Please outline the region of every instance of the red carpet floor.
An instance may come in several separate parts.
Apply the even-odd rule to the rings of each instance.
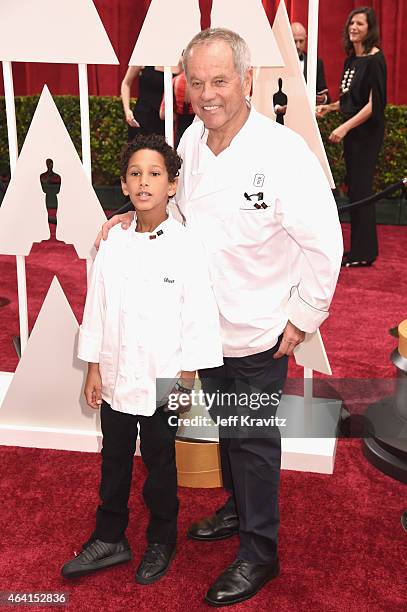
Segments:
[[[194,611],[208,608],[202,601],[205,590],[225,565],[233,560],[238,538],[216,543],[198,543],[186,539],[185,532],[190,521],[213,511],[224,500],[220,490],[180,489],[179,548],[170,571],[157,585],[141,586],[135,584],[133,575],[145,545],[146,515],[142,504],[140,476],[143,472],[140,458],[136,458],[134,488],[130,504],[131,520],[127,534],[134,553],[134,562],[66,584],[59,576],[59,568],[87,538],[92,529],[97,497],[99,456],[95,454],[11,448],[2,448],[1,453],[2,476],[0,485],[1,515],[0,590],[68,591],[70,599],[69,611],[120,612],[124,610],[152,611],[156,609]],[[289,612],[405,612],[407,599],[405,575],[407,537],[400,524],[400,515],[407,502],[407,491],[405,486],[379,473],[364,460],[358,440],[341,440],[338,450],[335,471],[332,476],[283,472],[280,499],[282,523],[280,538],[281,576],[266,587],[251,601],[229,608],[239,610]]]
[[[67,584],[59,576],[59,567],[87,537],[93,526],[99,471],[99,455],[2,447],[0,451],[1,470],[0,489],[0,590],[69,591],[69,609],[74,611],[171,610],[203,610],[202,597],[208,585],[234,556],[237,539],[210,544],[186,541],[185,532],[189,522],[210,512],[223,502],[221,490],[179,489],[181,502],[179,552],[168,575],[156,585],[145,587],[134,584],[133,574],[145,544],[144,537],[146,518],[140,495],[143,467],[136,457],[134,490],[131,502],[131,522],[128,533],[135,560],[130,564]],[[340,440],[333,476],[283,472],[280,503],[282,520],[280,543],[282,574],[251,601],[229,609],[287,612],[341,612],[345,610],[357,612],[405,611],[407,603],[406,575],[407,537],[400,526],[400,514],[407,505],[407,490],[405,486],[381,474],[364,460],[359,440]],[[371,269],[343,270],[331,310],[331,316],[321,330],[335,377],[383,378],[395,376],[388,356],[396,343],[387,330],[406,317],[407,276],[405,262],[407,227],[379,226],[381,256]],[[72,247],[57,243],[53,240],[34,246],[27,262],[30,327],[34,322],[54,274],[58,277],[76,315],[80,319],[85,293],[84,264],[78,261]],[[10,339],[18,333],[15,269],[15,258],[0,256],[0,295],[11,300],[10,304],[0,309],[0,370],[13,371],[18,363]],[[291,363],[291,375],[301,375],[301,370]],[[46,608],[30,607],[33,611]]]

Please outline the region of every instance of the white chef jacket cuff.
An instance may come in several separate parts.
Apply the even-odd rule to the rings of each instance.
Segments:
[[[99,336],[91,333],[85,330],[81,325],[79,330],[78,345],[78,358],[84,361],[95,363],[99,363],[101,343]]]
[[[223,365],[223,354],[221,350],[205,354],[201,347],[200,351],[198,346],[195,351],[188,352],[183,351],[182,358],[182,370],[187,371],[194,371],[196,370],[217,367]]]
[[[316,331],[324,321],[328,318],[329,314],[328,310],[319,309],[314,307],[303,299],[300,294],[297,287],[294,287],[291,292],[291,296],[285,308],[288,320],[302,331],[312,333]]]

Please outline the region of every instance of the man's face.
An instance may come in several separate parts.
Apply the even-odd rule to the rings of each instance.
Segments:
[[[297,27],[293,27],[292,29],[293,35],[294,40],[299,57],[301,57],[304,52],[306,48],[306,41],[307,37],[306,32],[304,28]]]
[[[251,83],[251,70],[248,71],[242,84],[240,77],[234,66],[232,51],[229,45],[223,41],[215,41],[207,44],[201,44],[193,47],[189,56],[187,69],[190,98],[194,111],[203,122],[206,128],[211,131],[222,130],[238,131],[245,119],[247,110],[245,96],[250,93]]]

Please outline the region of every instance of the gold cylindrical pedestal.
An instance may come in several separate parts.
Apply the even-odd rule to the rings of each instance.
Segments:
[[[407,319],[400,323],[398,327],[399,341],[398,350],[401,356],[405,358],[407,358]]]
[[[178,479],[178,485],[191,488],[213,488],[222,486],[219,449],[219,444],[216,442],[205,442],[176,440],[176,456]]]

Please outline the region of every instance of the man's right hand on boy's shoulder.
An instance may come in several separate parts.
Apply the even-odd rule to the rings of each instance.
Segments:
[[[109,232],[113,227],[119,223],[121,223],[121,227],[124,229],[128,229],[133,221],[134,216],[134,212],[130,212],[119,215],[115,215],[109,220],[104,223],[101,230],[98,235],[95,241],[95,248],[98,249],[100,244],[101,240],[106,240]]]

